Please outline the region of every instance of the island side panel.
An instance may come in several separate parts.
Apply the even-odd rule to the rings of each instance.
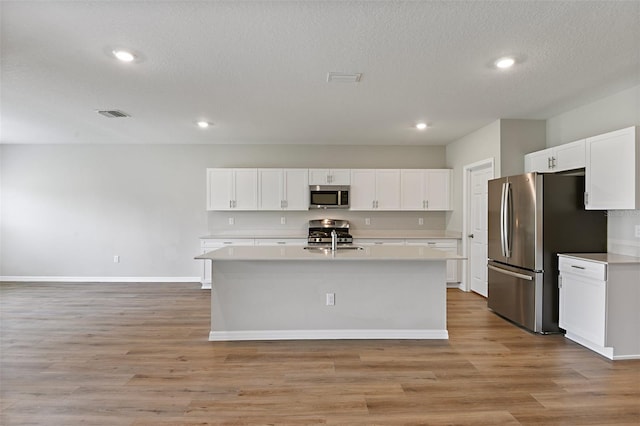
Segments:
[[[446,325],[446,264],[444,260],[424,261],[406,261],[400,260],[378,261],[343,260],[327,262],[309,261],[214,261],[212,271],[213,275],[210,340],[308,339],[321,338],[447,338]],[[335,306],[326,306],[326,293],[335,293]]]

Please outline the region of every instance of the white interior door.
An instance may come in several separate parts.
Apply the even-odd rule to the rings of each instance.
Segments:
[[[485,297],[488,297],[487,272],[487,210],[488,188],[487,181],[493,178],[493,172],[492,168],[481,168],[470,172],[469,204],[468,235],[468,250],[470,286],[471,290]]]

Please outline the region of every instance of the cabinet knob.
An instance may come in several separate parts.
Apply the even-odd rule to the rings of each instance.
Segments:
[[[474,234],[472,234],[474,233],[470,234],[469,233],[468,238],[474,238]]]

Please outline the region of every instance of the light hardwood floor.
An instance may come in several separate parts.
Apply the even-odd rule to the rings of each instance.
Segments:
[[[388,425],[411,424],[445,425],[581,425],[640,425],[640,361],[610,361],[558,335],[541,336],[530,334],[487,311],[485,300],[476,294],[448,290],[448,341],[329,341],[209,342],[209,293],[194,284],[1,283],[0,287],[1,353],[1,425],[167,425],[210,424],[301,424]]]

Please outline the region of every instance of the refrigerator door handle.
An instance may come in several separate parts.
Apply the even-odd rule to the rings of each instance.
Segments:
[[[495,271],[501,273],[521,279],[524,279],[529,281],[533,281],[533,277],[527,275],[514,272],[503,269],[490,265],[486,266],[490,269]]]
[[[511,216],[512,212],[511,205],[511,194],[510,185],[511,185],[508,181],[505,185],[505,205],[504,236],[505,256],[510,259],[511,255],[511,250],[510,246],[511,236]]]
[[[502,256],[506,257],[504,233],[505,229],[505,195],[506,183],[502,183],[501,203],[500,206],[500,234],[501,252]]]

